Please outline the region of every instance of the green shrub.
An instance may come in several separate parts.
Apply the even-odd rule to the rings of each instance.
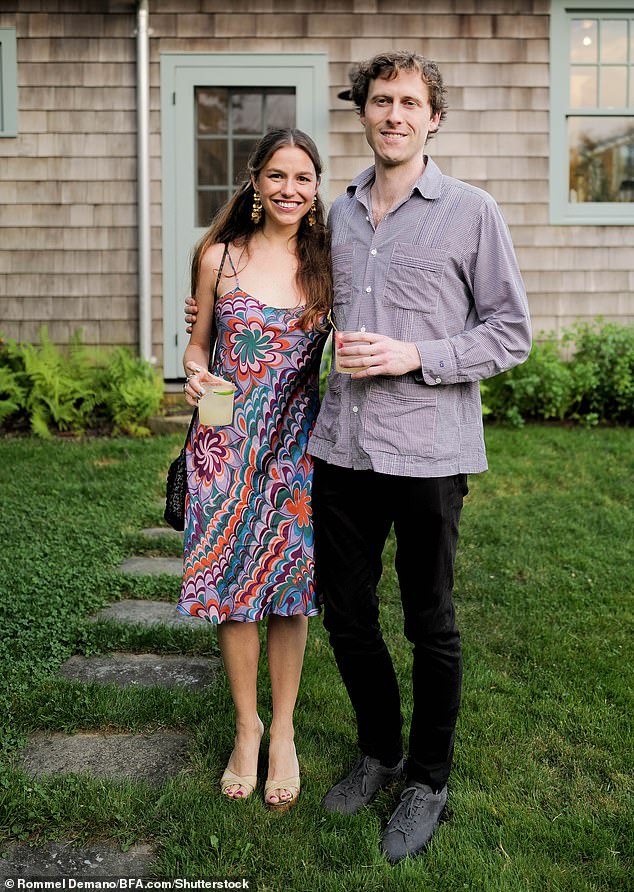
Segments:
[[[162,396],[162,382],[156,372],[147,362],[133,357],[122,347],[109,354],[87,349],[81,342],[81,331],[75,332],[67,351],[62,351],[50,341],[46,327],[42,327],[39,345],[8,340],[0,347],[0,424],[28,424],[37,437],[50,438],[55,431],[79,434],[90,428],[138,436],[150,433],[144,423],[159,410]]]
[[[597,418],[626,423],[632,423],[634,407],[634,325],[625,326],[614,323],[604,323],[600,328],[586,324],[580,324],[574,327],[572,334],[576,349],[574,363],[578,377],[585,385],[580,400],[582,414],[596,414]]]
[[[526,420],[570,420],[588,424],[603,422],[632,424],[634,420],[634,326],[603,322],[599,319],[592,323],[579,323],[565,330],[560,341],[553,332],[537,340],[526,362],[486,382],[482,389],[487,413],[491,418],[521,425]],[[564,357],[567,352],[573,353],[570,359]]]
[[[319,382],[320,397],[323,399],[326,391],[328,378],[331,370],[332,354],[332,344],[331,337],[329,337],[324,347],[320,363]]]
[[[20,379],[18,374],[8,366],[0,365],[0,425],[7,418],[16,413],[25,405],[26,389],[20,385]]]
[[[68,355],[64,355],[49,339],[46,327],[41,330],[39,346],[28,343],[7,342],[5,350],[9,367],[22,390],[23,396],[19,406],[27,415],[33,432],[42,437],[51,437],[51,428],[61,431],[81,432],[85,429],[87,417],[94,408],[95,396],[91,389],[91,369],[86,357],[79,350],[79,335],[75,337],[69,348]],[[5,401],[5,408],[8,412],[9,407]]]
[[[163,384],[156,372],[146,361],[133,357],[125,348],[116,348],[109,356],[102,378],[103,403],[107,410],[107,415],[114,423],[114,432],[121,432],[136,436],[144,436],[150,433],[144,422],[159,410],[163,394]]]

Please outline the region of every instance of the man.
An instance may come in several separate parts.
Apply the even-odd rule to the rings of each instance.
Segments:
[[[388,51],[353,69],[351,94],[374,156],[374,165],[359,175],[331,209],[335,341],[340,372],[333,371],[309,447],[315,461],[313,501],[318,582],[324,598],[324,620],[337,663],[356,715],[361,756],[348,776],[331,788],[321,803],[327,811],[353,814],[373,800],[381,788],[405,778],[405,789],[380,841],[383,852],[392,863],[423,851],[432,837],[446,802],[461,689],[462,657],[453,601],[453,572],[462,502],[467,492],[467,474],[487,470],[478,382],[524,361],[530,349],[530,327],[526,297],[507,227],[493,199],[486,192],[444,175],[423,150],[428,137],[437,130],[446,113],[446,92],[436,64],[417,54]],[[400,693],[392,661],[382,637],[376,591],[382,570],[381,552],[393,525],[397,546],[395,562],[403,605],[405,635],[413,645],[413,708],[407,761],[403,757]]]
[[[437,65],[416,54],[389,51],[354,69],[351,94],[374,156],[374,166],[359,175],[331,209],[335,337],[339,361],[352,375],[333,373],[309,447],[315,461],[313,497],[318,582],[324,594],[324,623],[356,715],[361,758],[348,776],[329,791],[322,803],[327,810],[352,814],[372,800],[381,787],[405,775],[406,787],[381,839],[382,849],[392,863],[426,848],[445,805],[460,696],[462,660],[452,597],[454,561],[467,474],[486,470],[478,382],[523,361],[530,350],[530,328],[526,296],[506,225],[493,199],[484,192],[446,176],[423,153],[428,136],[437,130],[445,114],[445,91]],[[392,525],[396,531],[396,561],[407,637],[413,645],[413,708],[407,764],[403,764],[399,690],[392,662],[381,635],[376,589],[381,573],[381,552]]]

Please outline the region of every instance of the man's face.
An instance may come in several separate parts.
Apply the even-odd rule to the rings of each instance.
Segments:
[[[437,130],[440,122],[440,112],[432,115],[428,88],[418,71],[399,71],[394,79],[378,78],[370,82],[366,105],[360,119],[365,129],[366,138],[375,155],[376,161],[387,167],[402,167],[415,164],[421,159],[428,134]]]

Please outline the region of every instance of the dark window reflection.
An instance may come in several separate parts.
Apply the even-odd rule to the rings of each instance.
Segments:
[[[213,217],[227,201],[229,197],[228,190],[199,190],[197,194],[197,225],[208,227]]]
[[[284,128],[295,124],[289,125],[288,121],[295,121],[295,97],[294,93],[269,93],[265,98],[265,131]]]
[[[260,134],[263,129],[262,123],[263,113],[263,93],[241,92],[233,94],[231,101],[231,109],[232,129],[235,134]]]
[[[198,186],[215,185],[226,185],[228,176],[227,153],[228,139],[198,141]]]
[[[257,141],[256,139],[242,139],[233,141],[233,168],[234,172],[233,185],[236,186],[245,178],[248,172],[248,159]]]
[[[228,127],[227,100],[227,88],[195,87],[195,100],[197,127],[198,134],[226,134]]]
[[[569,117],[568,122],[569,159],[570,163],[569,190],[571,202],[634,202],[634,119],[623,117]]]

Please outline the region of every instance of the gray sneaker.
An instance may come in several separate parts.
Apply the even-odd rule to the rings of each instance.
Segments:
[[[446,785],[439,793],[434,793],[430,787],[421,783],[413,783],[405,788],[401,795],[400,801],[388,823],[381,838],[381,849],[391,863],[396,863],[408,856],[413,856],[421,852],[430,841],[438,825],[440,817],[447,800],[447,789]]]
[[[374,800],[381,788],[401,779],[403,775],[403,759],[393,768],[388,768],[384,766],[376,759],[364,755],[357,763],[348,776],[331,788],[322,800],[322,806],[326,811],[351,815]]]

